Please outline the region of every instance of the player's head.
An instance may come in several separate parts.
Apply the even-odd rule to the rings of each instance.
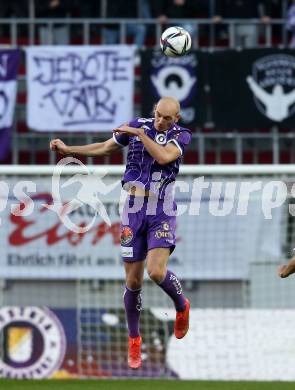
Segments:
[[[180,105],[177,99],[170,97],[162,97],[155,106],[154,113],[155,117],[155,121],[154,125],[156,130],[161,131],[165,131],[169,129],[173,123],[177,122],[180,118]]]
[[[273,94],[275,95],[279,94],[280,96],[284,91],[282,85],[278,84],[276,84],[273,89]]]

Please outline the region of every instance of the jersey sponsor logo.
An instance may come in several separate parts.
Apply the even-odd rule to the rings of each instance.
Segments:
[[[121,230],[121,243],[122,245],[126,245],[130,243],[132,241],[133,237],[133,233],[132,229],[128,226],[123,226]]]
[[[121,253],[122,257],[126,257],[131,258],[133,257],[133,247],[125,247],[121,246]]]
[[[0,309],[0,336],[4,340],[2,354],[0,361],[0,377],[23,379],[31,378],[35,379],[48,378],[59,368],[64,358],[66,346],[66,340],[63,328],[59,320],[48,308],[32,307],[4,307]]]

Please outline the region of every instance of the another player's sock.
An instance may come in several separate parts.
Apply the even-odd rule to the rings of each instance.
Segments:
[[[170,296],[174,303],[177,311],[184,311],[186,306],[185,301],[185,297],[182,292],[182,289],[180,281],[174,273],[168,270],[165,277],[161,283],[159,283],[159,286]]]
[[[141,307],[141,289],[134,290],[130,289],[126,286],[125,288],[124,297],[124,301],[127,320],[129,335],[129,336],[133,338],[139,336],[139,322]]]

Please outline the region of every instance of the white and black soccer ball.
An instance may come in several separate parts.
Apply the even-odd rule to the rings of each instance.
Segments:
[[[166,56],[171,57],[177,57],[185,55],[189,51],[191,47],[191,36],[184,28],[175,26],[176,27],[169,27],[162,33],[160,41],[160,46],[162,51]]]

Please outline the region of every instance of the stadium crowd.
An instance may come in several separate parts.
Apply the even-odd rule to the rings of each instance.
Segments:
[[[37,18],[97,18],[98,26],[92,26],[92,34],[99,36],[103,42],[111,44],[119,42],[119,26],[115,24],[104,25],[99,22],[100,18],[122,19],[127,18],[134,19],[138,18],[155,19],[164,26],[169,25],[169,19],[211,19],[212,23],[218,24],[217,33],[221,38],[227,36],[227,30],[221,23],[227,19],[260,19],[263,24],[267,23],[273,18],[286,18],[286,26],[293,32],[294,26],[290,16],[287,20],[288,8],[291,15],[292,1],[284,0],[213,0],[209,1],[203,0],[118,0],[114,1],[100,0],[86,0],[82,2],[78,0],[43,0],[30,2],[34,4],[33,11],[28,0],[13,0],[2,5],[0,9],[0,18],[25,18],[33,15]],[[143,24],[127,24],[127,33],[130,39],[139,46],[146,45],[152,42],[153,30],[150,26]],[[76,43],[75,38],[81,33],[77,26],[68,27],[68,25],[62,23],[54,26],[54,36],[53,43],[58,44]],[[256,25],[244,24],[236,30],[236,38],[243,46],[252,47],[256,45],[258,37]],[[183,25],[195,38],[198,34],[205,35],[208,31],[208,26],[198,26],[198,23],[184,23]],[[41,44],[48,44],[48,28],[42,24],[39,28],[39,39]],[[8,30],[7,26],[0,26],[0,34],[2,35]]]

